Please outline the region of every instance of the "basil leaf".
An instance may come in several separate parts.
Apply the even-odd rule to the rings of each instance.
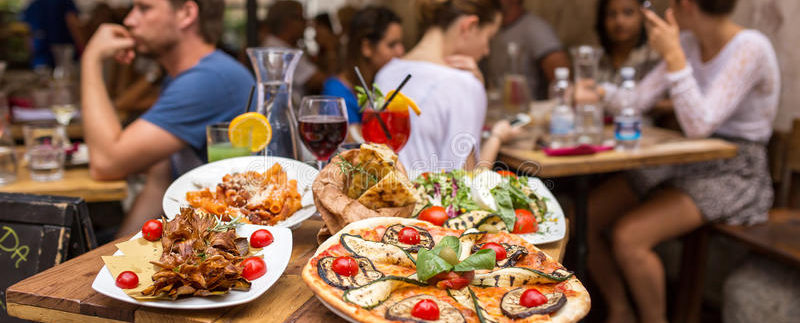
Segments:
[[[507,190],[503,190],[501,186],[499,186],[492,189],[491,192],[496,202],[497,207],[498,211],[500,217],[506,225],[509,232],[513,232],[513,228],[516,221],[516,217],[512,200],[510,194]]]
[[[416,262],[417,276],[419,280],[425,282],[432,277],[440,273],[452,270],[453,266],[442,258],[438,257],[436,253],[423,248],[421,248],[418,253]]]
[[[490,270],[494,268],[496,263],[496,255],[494,250],[490,249],[481,249],[468,257],[454,267],[454,271],[458,272],[462,272],[482,269],[486,269]]]
[[[445,236],[437,243],[431,251],[438,257],[441,250],[446,247],[453,249],[457,255],[460,254],[460,248],[461,246],[458,237],[454,236]]]

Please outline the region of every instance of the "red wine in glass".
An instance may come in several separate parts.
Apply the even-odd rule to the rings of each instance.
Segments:
[[[307,115],[298,117],[299,125],[299,132],[302,140],[305,145],[319,161],[326,161],[335,152],[340,144],[345,140],[347,133],[347,121],[345,116],[333,115]]]
[[[407,143],[410,133],[410,124],[409,113],[406,111],[391,111],[385,110],[378,113],[372,109],[366,109],[362,116],[362,135],[365,141],[371,143],[376,143],[385,144],[392,148],[397,153]],[[388,139],[378,120],[378,116],[383,120],[392,138]]]

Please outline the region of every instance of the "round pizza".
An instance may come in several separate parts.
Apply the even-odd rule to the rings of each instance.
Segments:
[[[323,302],[351,320],[361,322],[574,322],[584,317],[590,309],[590,297],[585,288],[574,275],[552,258],[520,237],[504,232],[491,233],[475,229],[459,230],[437,226],[425,221],[402,218],[378,217],[351,223],[321,244],[302,272],[303,280]]]

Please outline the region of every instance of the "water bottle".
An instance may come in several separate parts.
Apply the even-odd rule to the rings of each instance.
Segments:
[[[569,80],[569,69],[565,67],[559,67],[555,69],[555,79],[552,83],[549,89],[549,99],[554,100],[564,99],[567,106],[572,106],[572,86]]]
[[[641,135],[641,117],[634,105],[635,91],[635,83],[634,79],[635,71],[632,67],[626,67],[621,69],[620,73],[623,80],[620,90],[618,94],[619,110],[614,119],[615,129],[616,149],[623,151],[632,151],[638,148]]]
[[[553,109],[550,120],[550,148],[561,148],[573,146],[573,141],[575,121],[575,114],[570,104],[569,83],[569,70],[566,68],[557,68],[555,72],[556,76],[556,80],[551,88],[551,98],[556,99],[556,105]]]

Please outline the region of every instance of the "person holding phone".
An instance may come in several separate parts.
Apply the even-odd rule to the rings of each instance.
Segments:
[[[627,300],[626,287],[630,290],[641,322],[667,322],[665,277],[662,263],[652,248],[663,241],[681,236],[711,222],[722,222],[730,224],[752,224],[766,221],[773,198],[773,190],[767,165],[766,144],[772,134],[772,123],[777,111],[780,88],[779,68],[774,50],[769,40],[758,31],[743,28],[730,20],[736,0],[673,0],[663,19],[650,10],[644,10],[649,46],[661,55],[663,61],[640,82],[634,100],[634,107],[645,111],[668,89],[674,105],[675,113],[685,136],[692,138],[719,137],[738,145],[738,154],[731,159],[639,169],[611,179],[591,192],[589,204],[589,247],[588,262],[592,278],[608,304],[608,322],[635,322],[634,312]],[[607,91],[608,100],[616,100],[613,91]],[[610,229],[610,239],[604,238]]]

